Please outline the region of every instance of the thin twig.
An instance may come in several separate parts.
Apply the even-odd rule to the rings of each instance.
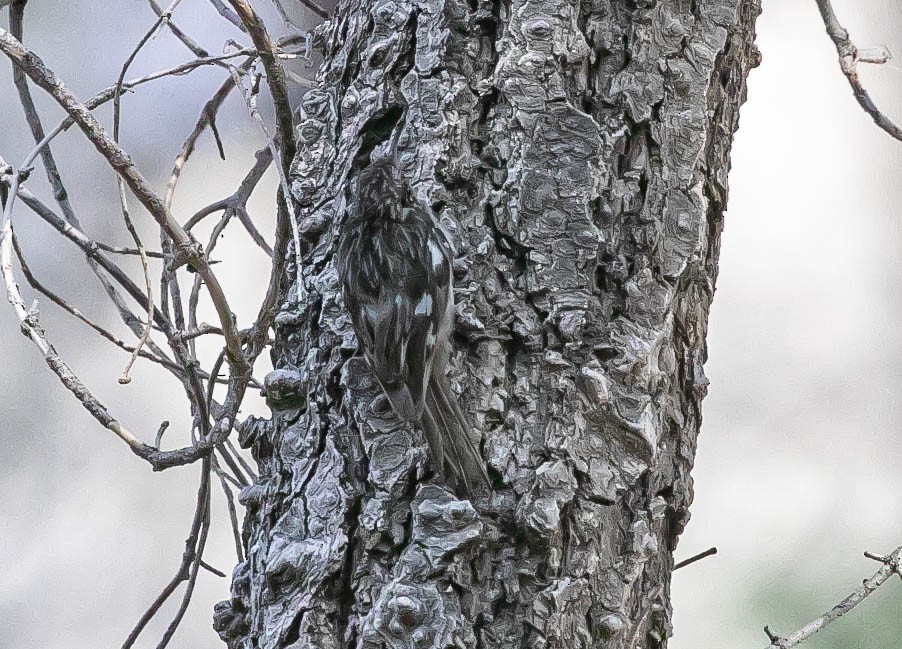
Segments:
[[[242,31],[246,33],[247,29],[236,14],[220,0],[210,0],[211,5],[216,9],[218,13],[229,22]]]
[[[257,108],[256,103],[258,83],[254,82],[245,88],[242,75],[238,68],[230,65],[230,72],[235,80],[235,84],[241,89],[250,114],[260,127],[272,152],[273,158],[278,158],[278,145],[275,137],[271,136],[265,123]],[[302,260],[301,255],[300,236],[297,221],[289,212],[288,219],[294,241],[296,280],[299,286],[301,285]],[[280,188],[285,206],[293,205],[287,174],[287,168],[277,164],[276,168],[279,175]]]
[[[131,89],[145,83],[166,77],[186,74],[202,66],[220,62],[240,56],[256,56],[256,50],[246,48],[238,51],[216,57],[198,59],[164,70],[149,74],[121,84],[121,89]],[[54,138],[75,124],[75,119],[69,115],[63,120],[49,133],[44,136],[35,112],[35,119],[40,133],[35,135],[37,143],[35,147],[26,157],[24,166],[28,166],[39,154],[43,156]],[[86,107],[92,110],[112,100],[120,84],[113,84],[84,103]],[[66,213],[67,220],[76,227],[80,227],[71,210],[67,209],[68,201],[60,206]],[[125,249],[118,249],[98,243],[101,248],[113,252],[127,253]],[[54,185],[56,195],[65,198],[65,188]],[[164,253],[147,253],[150,257],[163,258]],[[18,67],[13,67],[17,74],[21,72]],[[231,84],[231,77],[227,77],[227,83]],[[46,168],[56,168],[54,164]],[[139,254],[135,251],[126,254]],[[54,183],[54,178],[50,177],[51,183]],[[249,60],[245,65],[251,65]]]
[[[183,332],[177,332],[172,338],[182,341],[186,341],[210,334],[218,335],[222,335],[222,331],[221,328],[212,326],[207,323],[200,323],[196,328],[190,329]]]
[[[172,21],[167,21],[166,24],[172,33],[193,53],[198,57],[208,57],[209,53],[192,39]],[[160,18],[165,12],[155,0],[148,0],[149,4],[156,15]]]
[[[189,330],[197,328],[198,324],[197,315],[197,311],[202,284],[200,275],[195,274],[193,283],[189,297],[188,316],[188,324]],[[227,226],[233,213],[231,210],[226,210],[223,216],[213,229],[211,233],[205,250],[208,258],[211,256],[221,234]],[[190,339],[190,343],[193,351],[194,338]],[[206,403],[210,403],[210,398],[208,398]],[[214,370],[213,375],[217,374]]]
[[[883,565],[876,573],[863,581],[862,585],[839,603],[823,615],[813,620],[798,630],[787,636],[778,636],[765,627],[770,643],[765,649],[788,649],[797,645],[818,632],[853,609],[875,591],[895,574],[902,576],[902,545],[886,557],[878,557]]]
[[[214,575],[221,578],[225,578],[227,576],[225,573],[202,560],[199,562],[199,566]]]
[[[98,263],[138,304],[146,303],[147,297],[118,265],[99,252],[100,246],[78,229],[68,223],[25,188],[18,188],[17,195],[24,204],[49,224],[80,248],[85,255]],[[165,332],[172,328],[170,322],[160,310],[154,310],[154,322]],[[11,182],[10,177],[3,174],[2,168],[4,163],[0,157],[0,182]]]
[[[210,463],[206,457],[202,463],[200,483],[198,489],[195,509],[191,527],[185,542],[185,550],[175,574],[162,590],[158,596],[144,612],[123,644],[121,649],[130,649],[147,625],[178,587],[182,583],[190,579],[190,571],[197,561],[202,560],[202,550],[199,543],[202,528],[205,520],[209,522],[209,485]]]
[[[280,17],[285,28],[291,30],[303,33],[305,31],[291,19],[280,0],[273,0],[273,3]],[[307,0],[302,0],[302,4],[307,5]],[[325,18],[325,16],[318,16],[321,18]]]
[[[230,74],[223,82],[211,98],[203,107],[192,131],[183,143],[180,151],[175,160],[167,183],[164,201],[167,208],[171,209],[176,188],[183,168],[192,154],[198,139],[205,129],[215,120],[215,116],[224,101],[234,88],[234,81]],[[248,69],[252,62],[246,60],[239,68]]]
[[[673,570],[677,570],[692,564],[709,556],[717,554],[717,547],[712,547],[685,560],[681,561],[674,565]]]
[[[217,449],[221,456],[232,472],[235,477],[235,484],[240,489],[250,485],[250,480],[244,474],[229,450],[224,444],[220,444]]]
[[[233,320],[233,316],[219,282],[196,243],[173,217],[162,201],[125,152],[110,138],[85,105],[79,102],[68,89],[35,53],[29,51],[5,30],[0,27],[0,50],[28,74],[32,81],[51,95],[64,110],[71,115],[98,151],[126,182],[132,192],[173,240],[177,247],[180,264],[189,263],[200,273],[207,285],[210,295],[221,321],[229,352],[229,362],[242,371],[246,366]],[[17,177],[9,201],[10,206],[15,202]]]
[[[203,278],[221,322],[228,351],[228,362],[237,375],[247,370],[247,362],[243,355],[232,313],[218,279],[212,271],[206,258],[193,239],[173,217],[161,199],[153,190],[126,153],[108,137],[88,109],[75,98],[53,72],[34,53],[27,50],[5,30],[0,27],[0,48],[15,64],[24,69],[32,80],[46,91],[72,116],[95,147],[126,182],[132,192],[145,207],[176,245],[180,263],[190,263]],[[15,192],[10,192],[9,205],[15,201]]]
[[[162,442],[162,438],[164,434],[170,425],[170,423],[168,420],[164,420],[160,425],[157,434],[155,438],[154,447],[159,448]]]
[[[95,245],[101,250],[115,254],[134,256],[140,256],[141,252],[138,249],[114,246],[99,241],[95,241]],[[160,252],[156,251],[143,250],[147,258],[163,259],[164,255]]]
[[[88,138],[116,171],[124,178],[130,189],[155,219],[161,228],[174,243],[177,256],[171,267],[188,263],[203,277],[222,326],[230,369],[229,388],[223,414],[209,435],[190,448],[162,452],[143,444],[130,444],[133,451],[153,464],[155,469],[162,469],[194,461],[209,454],[215,446],[228,436],[249,381],[250,365],[244,354],[233,316],[221,286],[206,257],[193,238],[185,232],[121,148],[108,137],[86,107],[75,99],[65,86],[37,55],[27,50],[5,30],[0,29],[0,50],[27,73],[34,82],[50,94],[76,121]],[[8,226],[12,206],[15,201],[19,175],[13,173],[13,184],[4,211],[4,222]],[[102,409],[103,414],[108,421],[115,421]]]
[[[150,336],[152,315],[154,309],[153,286],[150,276],[145,247],[130,217],[125,182],[121,176],[117,174],[116,179],[122,216],[127,229],[139,252],[147,297],[147,320],[138,342],[118,381],[121,384],[128,384],[131,380],[129,373],[136,360],[141,349],[147,342]],[[118,143],[120,138],[121,114],[121,98],[125,76],[130,66],[146,43],[156,34],[160,26],[168,21],[181,0],[174,0],[148,30],[124,62],[117,80],[113,98],[113,141]]]
[[[234,446],[231,440],[226,440],[225,445],[242,466],[250,481],[252,482],[256,481],[257,477],[256,473],[254,471],[245,460],[240,452]]]
[[[308,9],[318,17],[325,20],[329,17],[329,12],[320,5],[312,0],[299,0],[300,4]],[[273,0],[273,1],[282,19],[286,26],[298,30],[302,29],[292,21],[288,17],[280,0]]]
[[[245,176],[236,191],[231,195],[215,202],[201,209],[185,222],[184,228],[188,231],[192,230],[203,218],[218,211],[230,208],[245,207],[254,190],[261,180],[273,159],[273,153],[269,146],[256,152],[254,165]]]
[[[127,344],[102,327],[91,320],[75,307],[70,304],[63,298],[46,287],[35,277],[24,256],[14,232],[12,244],[23,274],[30,286],[71,315],[84,323],[110,342],[128,352],[134,353],[136,348]],[[157,363],[174,372],[181,371],[181,367],[174,363],[168,358],[139,349],[140,356]]]
[[[878,63],[887,61],[887,57],[878,58],[862,57],[856,47],[851,41],[848,31],[840,24],[829,0],[815,0],[817,4],[829,36],[833,42],[838,53],[840,68],[851,86],[854,96],[861,107],[874,121],[880,128],[896,139],[902,141],[902,130],[879,110],[867,91],[861,83],[858,76],[857,67],[858,62]]]
[[[273,154],[269,146],[256,152],[255,164],[242,181],[238,188],[231,196],[217,201],[203,208],[194,214],[185,224],[185,229],[190,231],[203,219],[207,216],[221,210],[232,210],[253,240],[268,256],[272,257],[273,251],[253,223],[247,211],[247,202],[269,166],[272,162]]]
[[[265,240],[253,223],[249,214],[243,206],[239,206],[234,209],[240,221],[256,245],[269,257],[273,257],[273,249]]]
[[[25,166],[29,166],[36,156],[40,154],[48,180],[65,221],[73,227],[81,229],[79,220],[69,200],[66,188],[49,144],[55,134],[45,135],[44,128],[30,92],[26,75],[19,67],[13,65],[13,77],[20,101],[35,142],[39,143],[29,157]],[[97,261],[88,256],[86,261],[89,267],[116,308],[122,320],[136,336],[141,336],[144,328],[140,321],[128,307],[117,289],[100,269]],[[25,2],[15,2],[10,9],[10,29],[13,36],[22,42],[24,35],[24,22]],[[154,353],[160,353],[155,348]]]
[[[70,304],[63,298],[49,289],[38,280],[31,269],[18,242],[15,232],[13,232],[13,247],[20,265],[22,272],[30,286],[68,313],[94,330],[104,338],[113,344],[128,352],[133,352],[136,348],[129,345],[102,327],[91,320],[78,309]],[[141,350],[140,356],[157,363],[169,370],[176,377],[180,378],[185,368],[167,357],[163,351],[153,345],[153,353]],[[206,333],[222,333],[218,328],[202,325],[202,329],[195,334],[202,335]],[[198,370],[200,378],[206,380],[210,378],[208,373]],[[216,383],[227,384],[227,380],[216,377]],[[163,431],[170,423],[164,422]],[[159,440],[153,445],[159,449]],[[253,386],[257,381],[252,381]]]
[[[224,158],[224,152],[214,125],[217,112],[235,85],[230,74],[224,81],[209,101],[204,105],[192,131],[184,141],[180,150],[176,157],[167,183],[164,201],[166,208],[171,210],[177,185],[181,177],[181,172],[194,150],[197,141],[206,128],[210,127],[215,136],[220,155]],[[164,310],[168,311],[168,296],[172,294],[172,307],[177,326],[182,330],[186,329],[180,288],[174,271],[165,267],[161,277],[162,299],[167,306]],[[164,252],[172,250],[172,244],[165,232],[161,232],[161,244]],[[241,68],[248,67],[253,63],[250,59],[242,63]],[[194,350],[193,342],[189,342],[188,350],[193,354]]]
[[[256,50],[252,48],[243,48],[223,55],[195,59],[176,66],[148,74],[122,83],[122,90],[131,90],[144,84],[164,78],[185,75],[203,66],[216,65],[228,60],[244,56],[256,58]],[[38,144],[35,150],[28,156],[32,159],[48,145],[51,140],[74,125],[75,121],[71,116],[67,116],[46,136]],[[85,106],[92,110],[112,100],[118,86],[113,84],[86,101]],[[282,58],[298,56],[297,54],[280,52],[278,57]],[[282,43],[286,43],[297,39],[285,39]]]
[[[71,369],[62,359],[47,339],[41,326],[36,308],[27,308],[14,278],[12,264],[12,237],[13,233],[11,221],[12,209],[15,192],[8,188],[3,191],[4,201],[2,216],[0,220],[0,269],[7,291],[7,297],[21,324],[20,331],[35,344],[42,353],[47,364],[63,384],[102,425],[113,432],[135,451],[143,446],[132,433],[111,416],[105,406],[92,394]]]
[[[226,500],[235,547],[236,552],[237,562],[240,563],[244,560],[243,547],[234,496],[231,487],[228,485],[225,473],[219,468],[218,463],[214,460],[214,468],[220,481],[220,485],[223,491]]]
[[[210,504],[211,492],[209,483],[210,465],[211,459],[208,457],[203,459],[203,467],[206,485],[205,490],[205,499],[203,517],[194,558],[190,566],[185,591],[177,611],[162,638],[158,644],[156,649],[163,649],[168,645],[180,624],[191,601],[202,561],[210,526]]]
[[[276,156],[285,172],[291,167],[295,152],[293,114],[289,100],[283,68],[277,56],[277,50],[264,25],[250,3],[245,0],[229,0],[246,27],[257,50],[265,71],[274,107],[276,122],[275,139],[282,157]]]

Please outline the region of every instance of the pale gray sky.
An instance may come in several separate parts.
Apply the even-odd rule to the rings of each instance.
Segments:
[[[855,104],[812,0],[765,0],[757,40],[765,58],[753,75],[735,146],[718,289],[711,317],[709,375],[711,381],[695,472],[696,501],[677,558],[717,545],[720,554],[675,574],[673,649],[764,646],[763,624],[787,631],[832,605],[875,568],[860,551],[887,551],[902,541],[902,442],[899,391],[902,386],[902,226],[902,146],[877,129]],[[197,468],[153,474],[66,394],[18,329],[11,308],[0,303],[0,459],[0,631],[0,649],[116,647],[177,565],[193,507]],[[153,19],[143,0],[77,1],[64,4],[33,1],[29,6],[28,41],[82,98],[115,80],[120,62]],[[99,342],[43,302],[42,315],[56,345],[104,400],[136,429],[152,432],[163,417],[184,431],[186,414],[177,386],[147,364],[140,364],[129,387],[115,383],[126,357]],[[124,143],[150,177],[161,186],[182,139],[224,73],[202,71],[126,98]],[[176,209],[184,214],[227,193],[250,165],[261,138],[235,95],[219,118],[230,160],[220,163],[208,135],[186,172]],[[112,175],[76,132],[59,138],[54,149],[85,226],[99,238],[121,241]],[[115,322],[75,249],[61,246],[22,209],[17,225],[38,274],[109,325]],[[860,46],[883,44],[902,54],[902,7],[894,0],[833,0],[837,12]],[[210,625],[212,603],[227,596],[229,581],[202,574],[195,601],[172,647],[221,647]],[[226,37],[235,37],[202,2],[184,2],[175,16],[213,52]],[[902,121],[902,70],[895,63],[861,72],[879,105]],[[222,279],[248,297],[237,309],[245,322],[263,291],[267,264],[220,265]],[[879,632],[895,623],[878,606],[843,623],[862,648],[891,647]],[[137,75],[191,58],[166,36],[157,38],[132,67]],[[228,572],[235,561],[224,508],[216,507],[208,561]],[[9,129],[13,119],[0,122],[0,153],[19,161],[32,146],[25,131]],[[275,179],[269,175],[252,204],[254,218],[270,223]],[[222,259],[248,243],[236,229],[221,243]],[[20,112],[7,91],[0,93],[0,114]],[[169,616],[164,614],[141,646],[153,646]],[[902,590],[894,583],[882,597],[899,608]],[[11,89],[9,66],[0,64],[0,88]],[[37,92],[45,116],[61,113]],[[830,636],[807,646],[832,649]],[[30,184],[44,189],[38,173]]]

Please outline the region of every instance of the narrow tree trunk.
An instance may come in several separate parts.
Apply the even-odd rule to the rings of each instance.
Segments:
[[[260,462],[260,481],[244,491],[247,560],[235,570],[232,599],[217,606],[215,625],[231,648],[368,648],[664,647],[671,631],[669,585],[675,547],[692,499],[692,467],[707,380],[704,374],[706,321],[714,289],[732,140],[749,70],[758,60],[753,40],[759,0],[515,0],[511,3],[482,0],[345,0],[317,37],[326,55],[318,89],[306,94],[291,187],[298,205],[302,268],[288,255],[284,302],[276,322],[275,370],[265,382],[273,419],[244,422],[240,438]],[[378,400],[380,391],[361,357],[340,294],[333,262],[337,222],[354,204],[353,182],[361,166],[389,151],[396,136],[402,170],[418,200],[442,218],[456,241],[457,325],[450,377],[497,488],[490,502],[461,501],[430,475],[422,432],[401,426]]]

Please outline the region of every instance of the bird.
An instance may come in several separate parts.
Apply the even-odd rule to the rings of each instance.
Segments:
[[[430,211],[413,199],[395,157],[387,156],[370,163],[359,172],[355,198],[338,229],[336,260],[342,295],[364,356],[396,415],[403,423],[421,426],[428,445],[431,462],[438,474],[464,489],[466,494],[491,492],[491,482],[479,450],[469,436],[470,425],[458,405],[445,375],[454,321],[453,258],[451,239]]]

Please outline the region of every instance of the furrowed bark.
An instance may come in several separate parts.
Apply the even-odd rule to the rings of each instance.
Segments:
[[[753,41],[759,0],[599,0],[595,2],[448,0],[346,0],[319,34],[326,56],[317,88],[304,97],[292,178],[302,241],[301,285],[288,254],[282,308],[276,319],[275,371],[265,381],[272,420],[250,419],[241,426],[241,443],[252,448],[261,470],[257,483],[243,490],[247,560],[235,569],[232,598],[216,606],[215,626],[231,648],[323,647],[646,648],[665,646],[671,632],[669,587],[674,551],[692,499],[691,472],[708,381],[703,371],[707,317],[716,278],[731,143],[749,71],[759,60]],[[397,134],[401,168],[418,200],[441,216],[457,243],[457,325],[451,379],[497,487],[489,502],[462,501],[429,477],[422,434],[399,425],[378,403],[379,389],[359,355],[332,264],[338,220],[353,204],[356,172],[372,158],[387,154]]]

